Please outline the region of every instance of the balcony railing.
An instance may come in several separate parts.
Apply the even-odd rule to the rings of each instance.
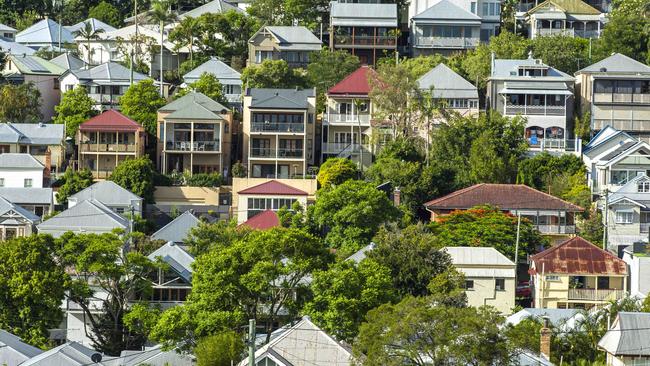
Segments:
[[[576,234],[576,225],[537,225],[537,230],[543,234]]]
[[[594,103],[621,103],[626,104],[631,103],[646,104],[650,104],[650,94],[640,94],[618,93],[594,93]]]
[[[565,29],[547,28],[538,28],[537,31],[537,35],[540,36],[553,36],[560,35],[569,36],[573,37],[575,32],[574,33],[574,29],[570,28]]]
[[[477,47],[480,41],[480,38],[464,37],[437,37],[417,36],[416,39],[416,47],[448,48],[453,48],[464,49],[473,48]]]
[[[287,158],[302,158],[304,150],[302,149],[282,149],[260,148],[251,148],[251,158],[276,158],[280,159]]]
[[[101,179],[108,179],[112,173],[114,171],[110,170],[104,170],[90,169],[94,178]]]
[[[255,123],[255,122],[251,124],[251,132],[262,132],[293,133],[304,133],[305,129],[304,123],[282,123],[278,122],[274,123],[270,122],[266,123]]]
[[[538,139],[535,144],[529,137],[528,141],[530,150],[549,151],[556,151],[579,152],[579,141],[574,139],[560,139],[546,138]]]
[[[172,141],[166,141],[166,151],[178,151],[201,152],[220,152],[220,140],[215,140],[213,141],[196,141],[192,142]]]
[[[577,300],[598,301],[602,301],[619,300],[625,296],[625,290],[609,289],[569,289],[568,296],[568,300]]]
[[[119,95],[102,94],[92,93],[87,95],[89,96],[89,97],[98,103],[103,104],[117,104],[120,97]]]
[[[323,153],[330,154],[353,153],[359,153],[362,147],[365,152],[370,152],[370,145],[365,144],[363,145],[356,143],[343,142],[345,143],[322,143]]]
[[[558,116],[564,116],[566,113],[566,108],[563,106],[537,105],[522,105],[506,104],[504,115],[515,115],[519,114],[526,115],[535,115]]]
[[[395,37],[387,36],[361,36],[341,35],[335,36],[336,45],[339,46],[396,46],[396,41]]]
[[[610,125],[614,128],[619,130],[632,131],[647,131],[650,127],[650,119],[610,119],[594,118],[594,124],[593,129],[598,131],[606,127],[604,126]]]
[[[370,114],[358,114],[353,115],[349,114],[335,114],[331,113],[326,115],[327,119],[326,123],[333,125],[337,125],[358,126],[360,122],[361,126],[370,126]]]
[[[95,143],[80,143],[79,148],[81,152],[103,152],[126,153],[134,153],[136,150],[136,144],[117,144]]]
[[[596,30],[574,30],[574,32],[575,36],[588,39],[591,38],[599,38],[600,36],[600,31]]]

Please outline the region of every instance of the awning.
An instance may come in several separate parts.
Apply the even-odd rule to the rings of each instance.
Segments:
[[[633,213],[634,211],[634,209],[630,208],[627,208],[623,209],[616,209],[615,212],[618,213],[618,212],[625,213]]]
[[[567,90],[539,89],[518,89],[504,88],[499,91],[499,94],[535,94],[558,95],[573,95],[572,91]]]

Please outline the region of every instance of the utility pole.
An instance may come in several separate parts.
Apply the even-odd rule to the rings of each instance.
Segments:
[[[134,61],[135,52],[137,47],[138,37],[138,0],[134,0],[135,32],[135,39],[131,42],[130,73],[130,86],[132,86],[134,81]]]
[[[520,237],[521,214],[518,210],[517,215],[517,225],[516,236],[515,251],[514,255],[515,271],[515,286],[517,286],[517,273],[518,257],[518,253]]]
[[[256,324],[255,319],[250,319],[249,322],[249,332],[248,353],[249,351],[248,358],[248,362],[249,366],[255,366],[255,349],[256,333],[255,335],[256,329]]]
[[[608,226],[608,216],[609,190],[605,188],[604,194],[605,192],[605,201],[604,212],[605,210],[604,220],[605,222],[603,228],[603,249],[607,251],[607,246]]]

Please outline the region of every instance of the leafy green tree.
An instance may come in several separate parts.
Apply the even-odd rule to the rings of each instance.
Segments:
[[[383,146],[377,157],[378,160],[389,158],[406,161],[407,162],[420,162],[424,160],[425,156],[425,148],[422,139],[418,137],[400,137],[390,141]]]
[[[359,326],[363,322],[368,311],[382,304],[395,300],[396,296],[389,269],[369,259],[365,259],[358,264],[351,260],[343,261],[335,264],[327,270],[314,272],[311,287],[313,298],[305,307],[303,311],[310,316],[313,321],[336,339],[351,342],[357,335]]]
[[[161,97],[156,87],[151,79],[146,79],[135,84],[128,88],[124,95],[120,97],[119,102],[122,112],[143,126],[148,133],[155,136],[157,127],[157,110],[164,106],[166,103],[165,99]]]
[[[406,58],[400,62],[409,72],[415,79],[419,78],[441,63],[447,63],[447,58],[440,54],[437,54],[429,56],[420,56],[412,58]],[[386,62],[394,62],[394,60],[385,58]],[[453,70],[460,73],[461,73],[461,70]]]
[[[16,238],[3,242],[0,252],[0,315],[0,328],[21,337],[25,342],[41,348],[45,348],[50,345],[49,330],[58,327],[63,318],[63,314],[60,308],[69,279],[63,268],[55,262],[52,253],[56,245],[52,237],[43,235],[33,235],[28,237]]]
[[[185,244],[189,246],[191,252],[195,257],[206,253],[210,251],[220,250],[230,246],[236,241],[244,238],[249,232],[243,228],[237,228],[237,221],[224,221],[220,220],[213,223],[202,222],[196,227],[192,229],[185,240]]]
[[[305,82],[303,77],[297,70],[291,69],[286,61],[282,60],[274,60],[266,59],[259,65],[252,65],[245,68],[241,76],[243,84],[247,87],[252,88],[291,88],[304,86]]]
[[[360,64],[359,58],[343,50],[338,50],[332,51],[324,47],[320,52],[315,52],[310,55],[310,61],[307,67],[307,73],[306,77],[309,85],[315,87],[317,91],[317,110],[322,113],[325,109],[325,95],[330,88],[354,71],[359,68]]]
[[[76,88],[64,92],[60,103],[54,108],[58,115],[54,118],[54,122],[60,124],[65,124],[66,134],[68,137],[75,138],[79,125],[97,114],[97,111],[93,108],[94,102],[88,95],[85,88],[82,86],[77,86]]]
[[[194,63],[194,44],[200,30],[200,26],[198,18],[188,17],[183,18],[179,21],[177,26],[169,33],[169,41],[173,42],[177,50],[183,47],[189,47],[189,60],[192,69],[199,65]]]
[[[330,158],[321,165],[317,178],[321,188],[328,188],[333,185],[338,185],[348,180],[357,178],[360,175],[356,165],[351,160],[344,158]]]
[[[57,22],[61,22],[63,24],[75,24],[84,20],[85,16],[88,12],[88,2],[81,0],[71,0],[64,2],[62,4],[59,17],[57,18]]]
[[[579,37],[575,37],[559,35],[551,36],[537,37],[531,41],[531,47],[534,57],[540,59],[546,64],[571,75],[580,69],[590,64],[589,53],[589,40]]]
[[[650,35],[650,27],[648,27],[648,19],[643,13],[643,1],[639,0],[616,0],[612,2],[612,10],[608,16],[607,26],[602,31],[601,36],[596,43],[595,52],[598,59],[606,58],[613,53],[618,52],[644,63],[649,62],[648,51]]]
[[[456,364],[463,365],[510,365],[513,352],[498,325],[504,320],[496,311],[488,307],[475,308],[471,307],[462,308],[439,306],[434,306],[429,298],[408,297],[397,304],[385,304],[369,312],[366,317],[367,321],[361,326],[359,336],[353,347],[354,357],[365,365],[438,365]]]
[[[411,136],[415,135],[414,131],[418,124],[417,116],[414,107],[417,104],[412,103],[412,97],[418,89],[417,80],[403,64],[383,63],[378,66],[377,72],[370,72],[368,77],[371,90],[369,94],[370,100],[374,107],[373,114],[373,118],[381,119],[389,122],[392,130],[394,138],[402,136]]]
[[[41,121],[42,117],[40,110],[41,96],[40,92],[32,82],[20,84],[21,85],[7,84],[3,85],[0,89],[0,120],[4,122],[21,123],[32,123]]]
[[[290,0],[256,0],[247,10],[250,15],[259,20],[260,24],[275,25],[292,25],[296,24],[303,25],[311,29],[315,29],[319,25],[322,20],[322,10],[328,8],[329,4],[327,0],[304,0],[300,1]]]
[[[227,331],[218,334],[202,338],[194,349],[197,361],[197,366],[229,366],[240,360],[245,347],[241,335],[231,331]]]
[[[57,202],[63,205],[67,204],[67,199],[74,194],[88,187],[93,184],[93,179],[92,172],[87,169],[76,171],[69,167],[68,166],[61,180],[62,184],[59,188],[56,194]]]
[[[196,82],[188,84],[186,88],[182,89],[176,94],[175,98],[179,98],[191,92],[198,92],[203,94],[218,102],[224,106],[228,106],[228,101],[223,92],[223,87],[218,78],[213,74],[207,72],[202,74]]]
[[[154,169],[153,164],[147,156],[134,159],[127,159],[121,162],[117,166],[110,175],[109,179],[122,187],[139,196],[144,198],[146,202],[153,203],[153,193],[155,189],[153,182]]]
[[[325,241],[330,247],[339,249],[341,257],[351,254],[369,243],[372,238],[377,232],[382,224],[394,220],[398,217],[398,211],[384,193],[376,189],[373,184],[360,181],[349,180],[331,189],[319,191],[317,200],[310,212],[311,217],[318,228],[326,232]]]
[[[95,28],[93,24],[89,21],[84,22],[82,27],[77,30],[74,35],[83,39],[86,43],[84,46],[86,47],[87,57],[88,57],[86,61],[89,65],[92,65],[92,58],[93,50],[90,45],[91,41],[99,39],[104,30],[99,28]]]
[[[587,217],[577,221],[577,224],[579,235],[586,240],[593,243],[601,243],[603,239],[603,232],[604,228],[603,223],[603,218],[601,212],[595,208],[591,208]]]
[[[110,3],[105,1],[101,1],[96,5],[90,8],[88,14],[88,18],[94,18],[110,25],[117,28],[122,24],[122,18],[118,9],[114,5]]]
[[[123,323],[128,330],[134,334],[141,334],[148,338],[153,328],[157,323],[161,314],[161,310],[158,308],[150,306],[147,302],[143,301],[135,304],[130,307],[123,317]]]

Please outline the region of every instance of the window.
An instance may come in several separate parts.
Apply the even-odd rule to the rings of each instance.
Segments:
[[[0,178],[0,187],[4,187],[4,178]]]
[[[616,223],[619,224],[631,224],[633,221],[633,212],[629,211],[616,211]]]
[[[495,281],[495,290],[498,291],[505,291],[505,279],[501,278],[496,278]]]
[[[485,2],[483,3],[482,4],[482,14],[483,16],[487,16],[488,14],[488,9],[489,3]]]
[[[24,181],[24,186],[25,188],[29,188],[32,187],[33,183],[31,178],[25,178]]]
[[[473,290],[474,288],[474,281],[472,280],[466,280],[465,283],[465,290]]]
[[[546,281],[560,281],[560,279],[558,275],[546,275],[545,278]]]
[[[55,90],[59,90],[60,88],[60,82],[58,78],[57,79],[53,79],[53,89]]]
[[[115,212],[119,214],[124,214],[125,210],[124,208],[120,207],[119,207],[115,209]]]
[[[636,190],[640,193],[643,193],[650,192],[650,181],[642,181],[638,182],[638,190]]]
[[[471,2],[471,12],[474,14],[476,14],[476,7],[477,3],[475,2]]]

